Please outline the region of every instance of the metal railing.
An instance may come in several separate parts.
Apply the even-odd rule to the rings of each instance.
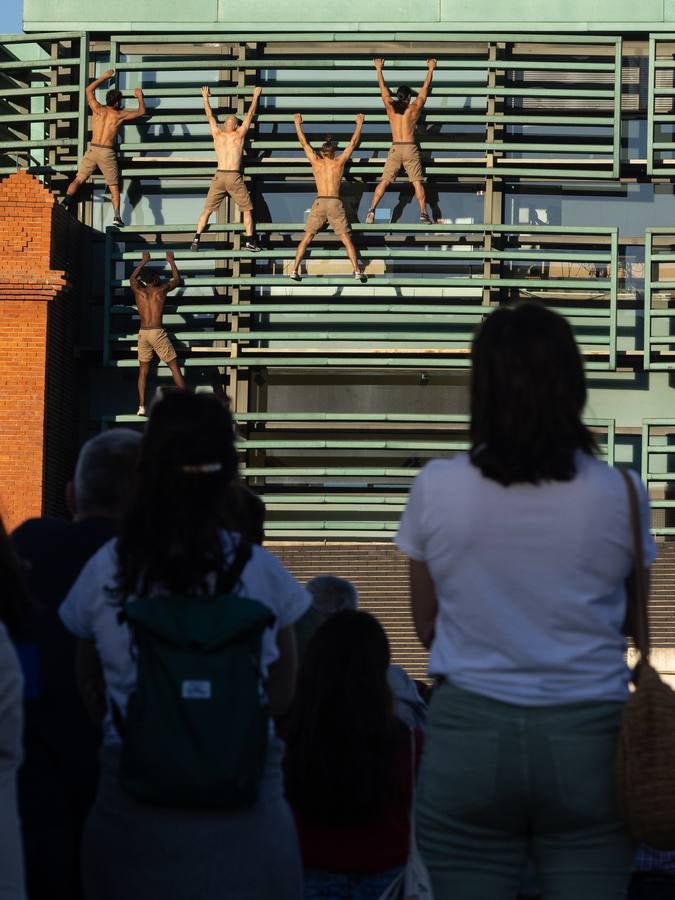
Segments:
[[[257,130],[243,164],[247,175],[307,175],[310,170],[297,144],[292,121],[294,112],[301,111],[308,126],[331,131],[340,139],[351,133],[356,112],[366,113],[366,127],[351,170],[354,175],[379,177],[390,141],[372,63],[373,54],[352,41],[313,42],[297,39],[291,45],[250,35],[251,45],[244,35],[119,35],[111,37],[110,57],[127,97],[135,86],[143,86],[152,115],[140,129],[127,128],[120,150],[123,171],[139,176],[207,174],[212,170],[212,142],[203,115],[200,86],[210,84],[215,108],[241,115],[256,84],[264,89],[257,118]],[[418,136],[429,176],[455,175],[560,178],[617,178],[620,162],[621,38],[615,37],[485,34],[440,41],[428,54],[438,56],[438,66]],[[399,44],[389,52],[385,73],[393,88],[402,79],[421,84],[426,60],[411,44]]]
[[[650,418],[643,421],[642,434],[641,474],[649,492],[652,517],[652,532],[657,535],[666,536],[675,536],[675,458],[675,418]]]
[[[564,314],[570,322],[589,369],[613,370],[616,366],[618,237],[616,228],[564,228],[559,226],[413,225],[354,225],[354,230],[368,275],[367,285],[354,282],[342,248],[336,249],[331,235],[318,236],[306,260],[309,274],[297,285],[287,277],[301,224],[266,224],[258,227],[265,236],[263,252],[255,255],[216,240],[241,226],[215,226],[210,233],[216,239],[202,244],[198,255],[189,251],[190,231],[187,226],[109,230],[106,235],[106,278],[104,302],[104,364],[122,367],[136,365],[137,316],[128,285],[128,275],[145,250],[174,251],[183,278],[182,287],[167,300],[165,323],[176,341],[181,363],[187,366],[266,367],[466,368],[473,331],[493,306],[513,299],[536,298]]]
[[[675,305],[675,228],[658,227],[647,229],[645,235],[644,321],[644,368],[654,370],[675,369]]]
[[[269,539],[389,539],[396,530],[404,508],[412,479],[426,462],[435,458],[449,458],[469,448],[469,416],[434,413],[324,413],[295,411],[235,413],[241,474],[263,499],[267,507],[266,532]],[[615,424],[613,419],[586,419],[598,439],[601,457],[613,465],[615,456]],[[110,417],[105,424],[135,424],[145,420],[130,415]]]
[[[87,130],[87,109],[84,91],[88,73],[88,36],[84,33],[0,35],[0,176],[22,168],[42,176],[49,182],[61,173],[74,172],[85,145]]]

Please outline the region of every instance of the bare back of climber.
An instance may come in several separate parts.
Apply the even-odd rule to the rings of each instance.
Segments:
[[[395,100],[391,95],[386,85],[383,74],[384,59],[376,58],[374,62],[382,98],[392,131],[392,144],[383,171],[382,177],[374,193],[372,202],[366,217],[366,224],[373,224],[375,220],[375,211],[387,188],[403,166],[413,187],[420,209],[420,222],[427,224],[433,223],[427,211],[426,197],[423,183],[424,173],[418,144],[415,138],[415,127],[427,99],[436,65],[436,59],[427,59],[427,75],[416,99],[412,101],[413,91],[405,85],[398,88]]]
[[[141,279],[141,273],[151,257],[149,252],[145,251],[139,264],[130,275],[130,284],[138,311],[140,320],[138,339],[138,351],[139,369],[138,384],[139,406],[137,415],[145,415],[145,395],[148,372],[154,353],[169,367],[176,387],[184,389],[185,383],[177,362],[177,354],[163,327],[163,315],[167,294],[180,285],[180,275],[176,266],[173,252],[167,252],[166,257],[171,269],[171,278],[166,281],[162,280],[158,271],[154,270]]]
[[[316,233],[328,222],[345,247],[353,269],[354,277],[360,281],[365,281],[365,276],[359,261],[351,236],[351,231],[339,193],[344,168],[360,138],[364,117],[361,113],[356,118],[356,127],[351,139],[341,154],[336,156],[337,144],[329,139],[323,144],[319,152],[315,151],[305,136],[302,127],[302,116],[298,112],[294,118],[298,139],[311,165],[317,189],[317,195],[306,223],[305,233],[297,249],[293,267],[290,273],[290,279],[300,282],[299,267],[305,252]]]
[[[116,138],[121,126],[146,114],[146,110],[142,91],[139,87],[134,90],[138,103],[137,110],[122,109],[122,93],[116,89],[112,89],[107,92],[105,106],[96,100],[95,91],[101,84],[114,76],[115,72],[111,68],[87,86],[85,93],[92,115],[92,140],[80,163],[76,176],[70,184],[61,204],[68,207],[78,190],[96,170],[100,170],[110,191],[113,208],[113,225],[122,228],[124,224],[120,215],[120,176],[115,147]]]
[[[226,196],[230,196],[242,211],[244,230],[244,248],[255,253],[261,249],[256,240],[253,217],[253,204],[241,173],[241,163],[246,135],[252,123],[262,88],[255,88],[249,109],[242,123],[233,115],[229,115],[221,128],[218,123],[211,108],[209,87],[204,86],[202,90],[205,113],[211,129],[217,160],[217,170],[213,178],[200,219],[190,249],[196,252],[199,248],[199,242],[211,216],[218,208]]]

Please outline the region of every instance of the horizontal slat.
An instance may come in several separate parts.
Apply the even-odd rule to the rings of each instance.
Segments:
[[[0,62],[0,71],[26,70],[28,69],[40,71],[46,69],[61,68],[65,66],[79,65],[81,61],[79,57],[74,57],[56,58],[46,57],[41,59],[25,60],[13,60]]]
[[[597,291],[610,289],[612,283],[609,279],[591,278],[528,278],[524,276],[520,278],[450,277],[440,274],[436,276],[411,277],[390,275],[372,276],[368,282],[370,286],[391,287],[432,287],[437,288],[448,287],[490,287],[496,289],[507,287],[527,287],[531,289],[559,288]],[[294,289],[332,285],[340,286],[360,284],[350,275],[303,276],[299,284],[282,275],[272,276],[261,275],[256,277],[238,276],[201,277],[197,276],[185,281],[186,285],[201,286],[228,286],[244,288],[265,287],[276,287],[294,285]],[[126,280],[115,279],[110,283],[114,286],[120,287],[126,284]]]

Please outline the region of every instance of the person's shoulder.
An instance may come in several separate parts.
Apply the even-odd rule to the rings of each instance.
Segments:
[[[117,545],[118,541],[117,537],[112,537],[100,546],[95,553],[93,553],[89,559],[88,564],[92,564],[99,569],[104,570],[116,566],[117,558]]]
[[[420,475],[430,479],[438,476],[447,477],[465,477],[469,471],[473,472],[477,471],[470,461],[468,454],[464,453],[460,453],[450,458],[435,458],[426,463],[420,471]]]
[[[249,563],[268,573],[275,575],[282,573],[288,573],[288,571],[279,557],[269,550],[258,544],[251,544],[251,554],[249,559]]]
[[[60,535],[66,531],[72,523],[65,519],[54,517],[34,517],[26,520],[14,529],[11,534],[11,540],[17,544],[35,541],[48,540],[55,536]]]
[[[615,467],[589,454],[579,452],[576,459],[577,469],[576,481],[588,499],[589,504],[594,504],[599,509],[611,514],[617,501],[623,507],[627,491],[623,473],[627,473],[634,485],[639,496],[645,493],[645,489],[639,473],[633,469],[626,466]]]
[[[578,451],[575,457],[576,471],[578,478],[587,483],[594,483],[605,487],[617,489],[623,485],[623,478],[620,471],[603,460],[599,459],[591,454],[582,451]]]

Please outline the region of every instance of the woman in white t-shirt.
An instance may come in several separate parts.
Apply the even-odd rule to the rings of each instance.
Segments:
[[[131,642],[129,627],[119,614],[130,596],[180,595],[213,594],[239,553],[240,535],[226,529],[228,488],[238,470],[232,419],[225,405],[214,395],[173,392],[154,405],[141,447],[136,493],[122,525],[119,538],[108,543],[87,563],[59,611],[65,625],[83,641],[82,661],[98,656],[105,684],[106,708],[101,778],[97,798],[86,827],[83,844],[84,890],[88,900],[221,900],[226,896],[244,900],[297,900],[302,891],[301,863],[292,818],[283,795],[280,746],[269,721],[267,757],[256,802],[240,810],[154,806],[131,797],[122,787],[119,776],[122,722],[136,681],[136,648]],[[307,610],[311,598],[274,555],[255,545],[239,577],[239,594],[269,608],[273,622],[262,634],[260,673],[265,683],[271,716],[285,713],[292,698],[295,670],[293,623]],[[82,674],[84,693],[90,697],[95,664]]]
[[[410,559],[412,607],[418,637],[430,649],[429,672],[438,682],[431,702],[418,793],[419,843],[432,878],[435,900],[514,900],[525,860],[533,857],[543,898],[559,900],[616,900],[626,894],[633,848],[618,817],[614,794],[614,763],[620,719],[630,680],[625,661],[626,578],[633,564],[628,494],[621,474],[595,458],[595,441],[581,419],[587,395],[582,363],[568,322],[539,304],[526,303],[493,311],[474,338],[471,392],[471,453],[429,463],[415,478],[395,543]],[[650,566],[657,554],[649,530],[649,500],[638,478],[645,560]]]

